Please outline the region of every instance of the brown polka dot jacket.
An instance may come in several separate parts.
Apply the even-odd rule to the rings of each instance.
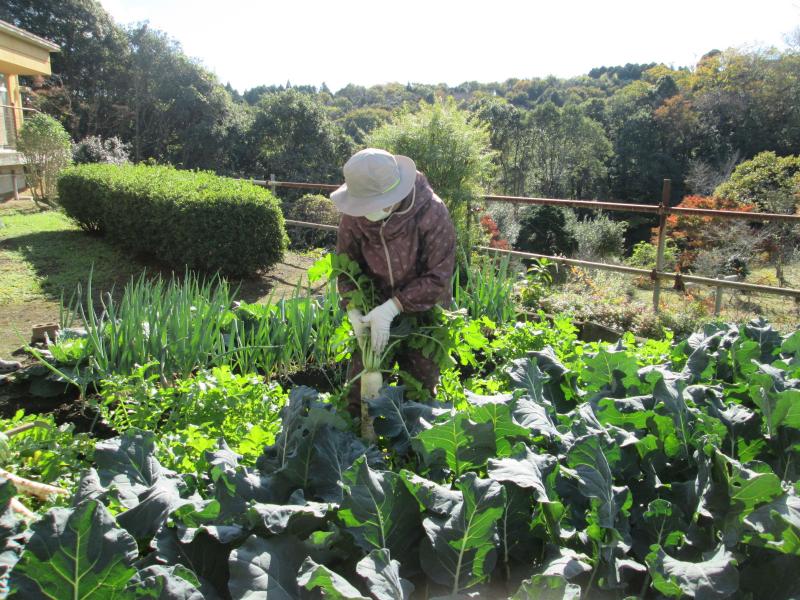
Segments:
[[[448,210],[440,198],[434,193],[425,176],[418,172],[414,190],[388,218],[374,223],[363,217],[342,216],[338,231],[337,252],[344,253],[359,263],[362,269],[375,282],[383,302],[393,297],[399,302],[404,312],[421,312],[439,304],[449,307],[452,300],[452,278],[455,262],[455,231]],[[341,294],[353,290],[352,282],[341,276],[337,284]]]

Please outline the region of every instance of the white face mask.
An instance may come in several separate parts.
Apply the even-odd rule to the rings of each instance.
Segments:
[[[398,203],[389,207],[373,212],[364,215],[365,218],[372,222],[376,222],[384,219],[388,217],[399,203]]]

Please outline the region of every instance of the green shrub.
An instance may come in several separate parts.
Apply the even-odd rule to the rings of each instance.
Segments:
[[[601,212],[594,218],[579,219],[572,210],[566,213],[568,228],[577,241],[577,257],[584,260],[600,261],[619,258],[624,253],[624,238],[629,223],[622,221],[614,221]]]
[[[51,116],[42,113],[38,113],[26,119],[20,131],[17,147],[25,159],[25,172],[35,202],[52,206],[56,189],[56,179],[59,171],[71,163],[71,143],[70,136],[61,124]]]
[[[285,206],[284,213],[288,219],[329,225],[339,225],[340,214],[331,200],[327,196],[316,194],[308,194],[293,202],[289,202]],[[304,249],[335,246],[337,236],[336,232],[331,232],[300,227],[288,226],[287,231],[292,247],[299,249]]]
[[[539,259],[537,260],[532,260],[525,277],[524,284],[520,286],[519,293],[520,301],[524,307],[538,309],[542,298],[548,293],[553,282],[553,277],[551,269],[558,264],[545,259]]]
[[[634,246],[631,256],[626,260],[627,264],[634,267],[649,269],[654,269],[656,266],[657,250],[657,245],[645,241],[641,241]],[[667,239],[665,243],[664,256],[664,271],[673,271],[677,263],[677,249],[674,240]]]
[[[287,242],[282,215],[277,201],[269,191],[246,182],[218,177],[211,173],[183,171],[165,166],[89,164],[71,167],[61,174],[58,184],[61,203],[68,215],[86,230],[101,233],[130,253],[152,256],[162,263],[178,270],[189,269],[235,276],[244,276],[272,265],[282,258]]]
[[[568,227],[564,209],[545,205],[538,205],[525,208],[520,214],[520,228],[514,247],[522,251],[550,255],[571,255],[577,248],[577,240]]]
[[[715,189],[713,195],[742,203],[757,204],[760,210],[769,211],[768,196],[775,193],[791,196],[796,192],[796,187],[800,181],[800,156],[777,156],[775,152],[766,151],[758,154],[750,160],[740,163],[733,171],[728,181],[724,182]]]

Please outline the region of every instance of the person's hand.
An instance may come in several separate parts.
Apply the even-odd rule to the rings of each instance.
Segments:
[[[347,312],[348,318],[354,333],[360,344],[360,341],[367,332],[369,326],[363,322],[364,316],[360,310],[356,309],[349,309]]]
[[[398,305],[393,299],[390,299],[374,309],[362,318],[362,322],[370,328],[371,333],[372,351],[377,354],[381,354],[387,345],[389,338],[390,327],[393,320],[400,312]]]

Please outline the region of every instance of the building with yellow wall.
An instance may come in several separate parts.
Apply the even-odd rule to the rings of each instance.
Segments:
[[[46,76],[51,74],[50,53],[59,51],[59,47],[51,42],[12,25],[4,21],[0,21],[0,200],[12,194],[16,197],[18,190],[25,187],[23,171],[23,158],[16,150],[17,133],[21,127],[26,113],[30,110],[23,107],[19,82],[19,75],[39,75]]]

